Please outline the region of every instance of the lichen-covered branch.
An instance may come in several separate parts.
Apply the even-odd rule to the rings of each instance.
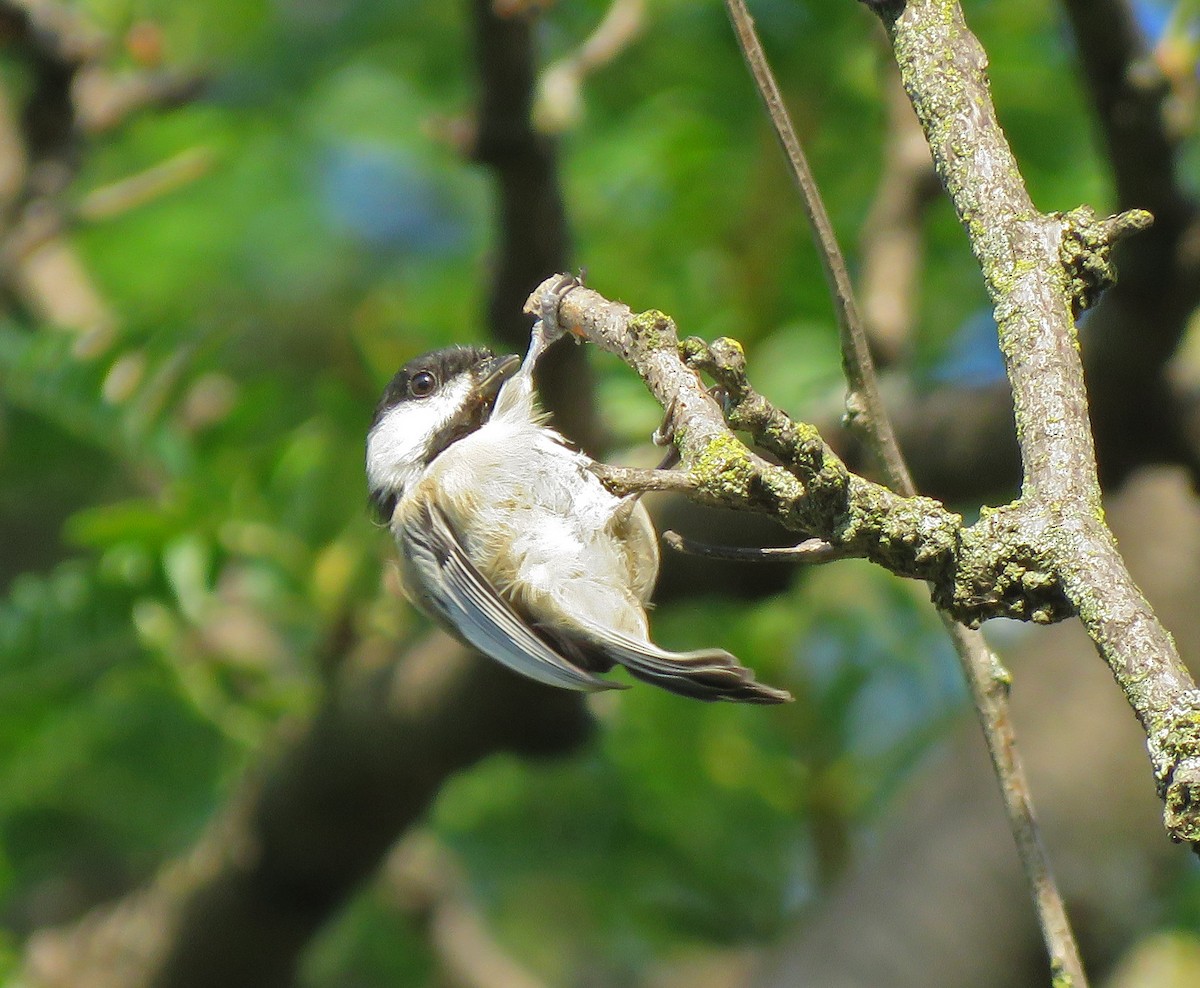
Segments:
[[[957,3],[913,2],[888,24],[904,83],[932,149],[937,170],[967,231],[993,302],[1014,395],[1022,452],[1025,496],[1049,498],[1083,496],[1099,503],[1094,460],[1067,273],[1059,258],[1063,227],[1061,219],[1039,213],[1029,198],[1015,160],[996,119],[986,80],[986,54],[965,26]]]
[[[872,559],[901,575],[929,580],[953,597],[954,574],[958,569],[960,517],[929,498],[905,498],[881,486],[851,474],[810,425],[794,422],[771,406],[748,385],[741,347],[733,340],[720,340],[710,348],[695,338],[680,343],[671,318],[656,310],[635,314],[623,303],[612,302],[588,288],[576,285],[561,296],[559,318],[596,344],[616,354],[637,371],[672,418],[674,439],[688,474],[687,481],[672,480],[673,488],[686,487],[695,499],[716,506],[740,508],[772,514],[793,530],[817,535],[852,554]],[[747,448],[735,435],[733,429],[751,430],[760,444],[781,458],[785,466],[774,465]],[[609,474],[610,487],[619,491],[646,490],[646,479],[635,471]],[[568,275],[548,279],[531,295],[526,311],[535,311],[545,293],[559,292]],[[700,369],[709,372],[724,389],[725,411],[699,378]],[[1010,601],[995,601],[998,612],[1008,612]]]
[[[1197,236],[1197,205],[1179,156],[1181,130],[1176,115],[1181,104],[1139,28],[1129,0],[1061,0],[1096,118],[1099,149],[1111,173],[1116,209],[1146,208],[1155,216],[1152,229],[1119,245],[1113,256],[1122,277],[1089,315],[1080,337],[1101,482],[1112,491],[1135,471],[1149,465],[1176,462],[1200,478],[1200,433],[1194,427],[1195,398],[1170,372],[1169,362],[1200,300],[1200,254],[1192,248]],[[957,382],[931,391],[909,394],[892,405],[896,430],[922,490],[954,502],[971,501],[1015,490],[1019,478],[1009,390],[1004,385],[967,387]],[[860,459],[852,438],[829,436],[852,464]],[[870,287],[870,243],[862,240],[863,287]],[[864,293],[864,309],[870,312],[870,293]],[[904,386],[893,379],[888,390]]]
[[[557,296],[561,325],[613,353],[637,371],[671,418],[684,476],[671,478],[670,485],[707,504],[770,513],[787,527],[824,541],[843,554],[871,559],[897,574],[929,581],[935,603],[946,613],[971,626],[996,615],[1047,623],[1078,613],[1107,659],[1148,734],[1173,836],[1191,841],[1200,838],[1200,806],[1193,810],[1192,787],[1200,761],[1190,749],[1192,719],[1200,721],[1200,701],[1166,634],[1129,578],[1112,539],[1090,497],[1073,495],[1050,502],[1032,497],[987,512],[972,526],[931,498],[902,496],[849,472],[812,427],[792,420],[749,386],[741,346],[729,339],[707,345],[693,337],[681,342],[671,319],[658,310],[636,313],[561,274],[547,280],[531,295],[526,311],[540,312],[546,296]],[[639,471],[606,472],[605,481],[620,494],[662,486],[662,479],[649,480]],[[734,432],[744,432],[781,462],[775,465],[749,449]],[[701,370],[717,381],[721,404],[700,378]],[[1061,278],[1066,306],[1066,275]]]
[[[1037,548],[1027,545],[1010,509],[994,511],[974,526],[965,526],[961,517],[931,498],[904,496],[850,472],[811,425],[794,421],[750,387],[741,346],[725,338],[709,345],[693,337],[680,342],[673,321],[659,310],[636,313],[588,288],[573,283],[562,274],[544,282],[529,299],[526,310],[537,311],[547,293],[558,294],[561,324],[617,355],[637,371],[672,418],[674,440],[682,457],[682,477],[607,468],[603,474],[611,489],[624,493],[669,487],[710,505],[769,513],[790,529],[824,540],[844,555],[870,559],[898,575],[929,581],[938,605],[968,625],[996,616],[1051,622],[1074,614],[1053,577],[1038,570]],[[750,450],[735,433],[749,433],[756,445],[780,460],[777,465]],[[718,384],[721,404],[699,376],[702,371]]]

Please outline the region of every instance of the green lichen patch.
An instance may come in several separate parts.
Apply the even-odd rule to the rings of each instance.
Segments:
[[[672,319],[660,310],[651,309],[632,315],[628,323],[628,332],[631,339],[640,348],[650,350],[670,348],[674,350],[678,345],[677,329]]]
[[[680,341],[678,349],[679,355],[686,365],[694,369],[702,369],[709,358],[709,347],[706,341],[696,336],[690,336]]]
[[[962,523],[961,517],[934,500],[922,497],[902,498],[884,488],[856,484],[846,536],[856,541],[870,539],[868,556],[899,575],[927,580],[939,585],[946,582],[959,550],[958,534]]]
[[[752,460],[750,451],[734,437],[729,435],[718,435],[707,442],[689,466],[701,492],[720,501],[733,504],[750,498],[758,471]]]
[[[1052,988],[1074,988],[1075,984],[1074,978],[1065,970],[1060,962],[1055,962],[1052,966],[1052,979],[1051,984]]]
[[[1195,844],[1200,841],[1200,783],[1193,773],[1185,778],[1176,776],[1167,787],[1164,797],[1164,824],[1170,835],[1176,841]]]
[[[1042,624],[1056,623],[1076,614],[1076,604],[1067,597],[1061,578],[1047,561],[1045,551],[1032,544],[1026,529],[1030,507],[1021,501],[984,511],[976,524],[962,531],[960,548],[950,596],[937,602],[965,623],[975,626],[992,617],[1007,617]]]

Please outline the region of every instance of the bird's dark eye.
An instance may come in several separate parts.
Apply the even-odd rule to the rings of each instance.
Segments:
[[[437,378],[429,371],[420,371],[411,378],[409,384],[409,391],[412,396],[418,398],[423,398],[432,394],[437,385]]]

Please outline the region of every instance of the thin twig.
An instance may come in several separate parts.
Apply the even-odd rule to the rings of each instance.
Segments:
[[[859,317],[848,272],[812,174],[743,0],[727,0],[727,7],[744,54],[786,155],[813,227],[838,316],[844,368],[849,386],[847,405],[851,418],[859,425],[882,465],[892,487],[907,497],[917,493],[893,433],[891,424],[880,396],[866,332]],[[1037,827],[1028,783],[1018,753],[1008,708],[1006,673],[979,633],[970,631],[939,611],[953,642],[971,692],[1006,807],[1010,825],[1033,896],[1052,970],[1076,988],[1087,984],[1077,945]]]
[[[695,493],[697,486],[697,481],[691,474],[683,471],[653,470],[619,467],[595,462],[591,468],[610,490],[623,496],[654,492]]]
[[[715,545],[694,540],[669,529],[662,534],[662,540],[671,549],[686,554],[728,561],[753,562],[792,562],[809,565],[816,565],[846,558],[846,553],[838,547],[818,538],[807,539],[795,546],[763,547]]]
[[[89,222],[111,219],[159,198],[195,181],[210,173],[218,158],[211,147],[198,146],[186,149],[142,171],[90,191],[80,201],[74,213],[78,219]]]
[[[874,373],[867,336],[858,312],[850,279],[837,239],[814,178],[745,4],[742,0],[725,0],[740,45],[801,194],[802,205],[810,222],[839,325],[843,368],[849,388],[846,403],[849,424],[861,430],[879,456],[890,486],[901,493],[905,480],[911,485],[906,466],[898,456],[883,454],[897,447],[889,421],[876,390],[866,385],[865,378]]]
[[[643,30],[646,0],[612,0],[608,10],[591,35],[574,51],[548,66],[539,77],[532,117],[539,131],[548,134],[560,133],[577,124],[583,115],[582,85],[587,76],[614,60],[633,43]]]

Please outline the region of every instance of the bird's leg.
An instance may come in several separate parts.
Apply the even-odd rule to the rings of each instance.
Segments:
[[[641,497],[641,493],[627,494],[619,500],[613,510],[607,525],[607,529],[610,534],[623,532],[626,528]]]
[[[664,457],[655,469],[666,470],[677,465],[682,459],[674,444],[675,428],[674,420],[677,404],[677,398],[673,395],[664,412],[664,416],[658,428],[652,433],[651,440],[656,446],[667,448]]]
[[[504,415],[515,409],[524,409],[526,414],[530,414],[535,405],[534,370],[543,352],[564,333],[558,318],[559,305],[566,294],[581,284],[580,280],[568,275],[563,275],[540,297],[537,317],[532,329],[529,349],[519,369],[505,384],[497,400],[495,414]]]

